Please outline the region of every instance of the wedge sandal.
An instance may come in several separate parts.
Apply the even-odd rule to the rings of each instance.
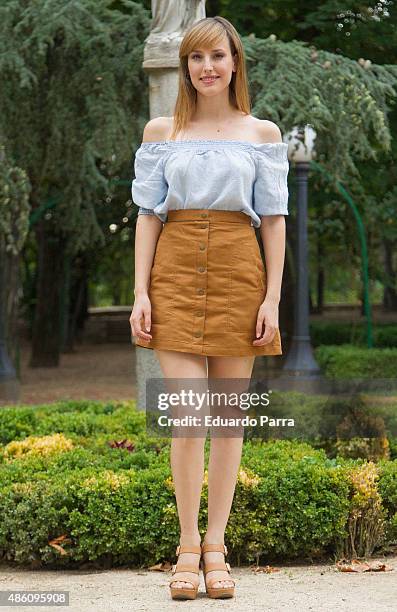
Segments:
[[[199,580],[197,585],[194,585],[192,581],[186,578],[172,578],[169,584],[172,599],[196,599],[199,585]],[[199,555],[197,565],[183,563],[172,565],[172,575],[181,572],[188,572],[196,574],[199,576],[200,567],[201,547],[199,546],[178,545],[176,549],[176,554],[177,558],[181,553],[194,553]],[[192,587],[186,587],[180,588],[171,586],[175,582],[186,582],[192,584]]]
[[[228,552],[225,544],[208,544],[204,543],[201,545],[202,559],[202,566],[207,595],[211,598],[230,598],[234,596],[235,582],[231,577],[223,580],[231,580],[233,582],[233,586],[223,587],[212,587],[213,584],[222,580],[213,578],[212,579],[207,577],[210,572],[215,571],[225,571],[230,574],[231,569],[229,563],[225,562],[209,562],[205,563],[204,558],[204,553],[209,552],[221,552],[226,556]]]

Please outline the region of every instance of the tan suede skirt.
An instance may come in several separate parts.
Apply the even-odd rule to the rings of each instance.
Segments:
[[[279,328],[270,343],[259,347],[253,346],[258,310],[266,295],[266,273],[256,235],[249,216],[242,212],[201,209],[168,210],[168,218],[158,239],[151,272],[149,294],[151,305],[151,342],[136,337],[136,345],[148,349],[171,350],[211,356],[236,356],[281,355],[282,351]]]

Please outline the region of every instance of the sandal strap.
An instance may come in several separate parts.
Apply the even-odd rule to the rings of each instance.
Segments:
[[[199,568],[197,568],[197,566],[186,564],[179,564],[177,565],[173,565],[172,568],[172,574],[174,574],[177,572],[188,572],[193,573],[199,575]]]
[[[193,553],[201,555],[201,548],[200,546],[188,545],[178,545],[176,549],[176,556],[179,556],[179,554],[186,553]]]
[[[203,571],[205,575],[210,572],[215,571],[227,571],[229,574],[231,570],[229,563],[221,563],[214,562],[210,563],[206,563],[204,566]]]
[[[201,547],[201,549],[202,553],[211,552],[222,552],[225,556],[226,554],[227,556],[228,552],[226,545],[222,544],[215,544],[203,543]]]

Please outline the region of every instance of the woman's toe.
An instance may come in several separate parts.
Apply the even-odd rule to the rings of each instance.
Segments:
[[[192,582],[179,580],[172,583],[172,586],[178,588],[185,588],[192,589],[193,587],[193,586]]]

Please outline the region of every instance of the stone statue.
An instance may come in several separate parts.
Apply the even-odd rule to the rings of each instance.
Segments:
[[[205,17],[205,0],[151,0],[152,18],[151,30],[146,42],[144,54],[144,67],[150,67],[165,65],[170,66],[169,59],[171,57],[175,58],[182,38],[187,29],[196,22]],[[176,58],[171,65],[176,65]]]
[[[152,24],[151,33],[157,33],[161,34],[177,32],[181,34],[188,29],[191,25],[205,16],[205,2],[201,0],[152,0],[151,4],[152,10]]]

